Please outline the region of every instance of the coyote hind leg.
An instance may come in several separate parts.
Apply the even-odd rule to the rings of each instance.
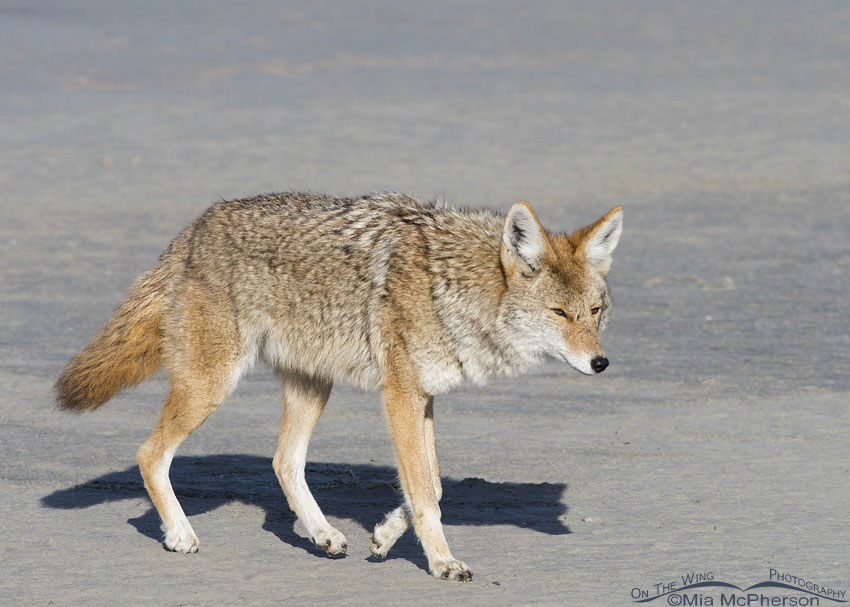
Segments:
[[[310,491],[305,478],[306,453],[311,435],[329,397],[332,383],[291,371],[280,373],[283,386],[283,415],[278,446],[273,459],[273,466],[290,507],[304,526],[316,546],[331,555],[343,555],[347,550],[347,541],[344,535],[329,524]]]
[[[163,524],[165,546],[172,551],[189,553],[198,551],[199,541],[174,493],[169,477],[170,464],[179,445],[217,409],[238,380],[240,370],[248,366],[232,315],[216,297],[212,296],[196,283],[184,284],[180,308],[174,310],[174,315],[166,324],[165,345],[169,354],[166,364],[171,374],[171,388],[154,431],[138,452],[138,463],[146,488]]]
[[[198,390],[196,380],[191,389],[179,380],[173,379],[170,393],[163,407],[159,422],[149,438],[138,450],[138,461],[147,491],[162,521],[165,534],[164,544],[169,550],[186,553],[197,552],[199,541],[174,493],[169,477],[171,463],[178,446],[216,410],[226,395],[226,391],[208,383],[205,390]]]

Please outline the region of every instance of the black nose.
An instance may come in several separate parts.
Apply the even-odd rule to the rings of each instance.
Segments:
[[[600,356],[596,356],[590,363],[592,368],[595,373],[600,373],[606,369],[609,364],[609,362],[607,358]]]

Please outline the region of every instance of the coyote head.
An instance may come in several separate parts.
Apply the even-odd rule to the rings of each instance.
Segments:
[[[502,309],[502,317],[520,351],[531,357],[548,355],[566,362],[584,374],[600,373],[609,365],[599,340],[599,332],[604,328],[612,302],[605,281],[622,228],[622,209],[617,207],[595,222],[570,234],[548,234],[542,227],[530,205],[525,202],[517,202],[506,215],[500,251],[501,261],[508,287]]]

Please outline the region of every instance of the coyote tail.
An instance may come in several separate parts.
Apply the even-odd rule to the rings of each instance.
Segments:
[[[119,391],[127,387],[134,386],[153,374],[162,364],[162,324],[166,287],[174,263],[164,255],[157,266],[140,276],[130,288],[126,297],[103,328],[99,331],[87,346],[69,362],[55,384],[57,403],[61,409],[76,412],[92,410],[101,406]]]

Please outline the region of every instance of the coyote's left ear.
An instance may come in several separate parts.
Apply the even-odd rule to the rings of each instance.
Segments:
[[[524,275],[533,275],[539,272],[544,261],[553,255],[552,248],[547,236],[529,203],[521,201],[513,205],[506,216],[502,238],[500,254],[503,266],[510,274],[517,270]]]
[[[618,243],[622,231],[623,213],[621,207],[616,207],[594,223],[575,232],[570,238],[576,246],[576,255],[585,259],[587,263],[603,276],[606,276],[610,268],[612,260],[612,254]]]

